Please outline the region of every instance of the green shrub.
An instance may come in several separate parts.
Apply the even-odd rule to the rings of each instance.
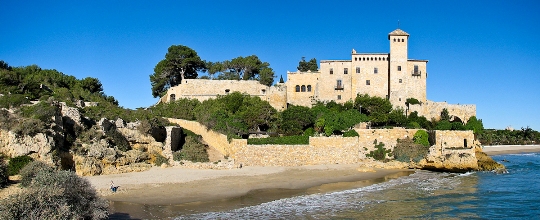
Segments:
[[[26,98],[26,96],[22,94],[6,94],[8,95],[0,96],[0,108],[7,108],[7,109],[11,108],[15,108],[20,106],[23,104],[27,104],[31,102]]]
[[[11,129],[14,125],[16,122],[15,120],[8,111],[4,109],[0,109],[0,129],[11,130]]]
[[[421,127],[419,123],[415,121],[412,122],[409,122],[408,126],[407,124],[407,128],[416,129],[422,128]]]
[[[256,138],[248,139],[248,144],[253,145],[265,145],[269,144],[278,145],[305,145],[309,144],[309,136],[306,136],[300,135],[298,136],[290,136],[276,137],[260,138]]]
[[[360,135],[353,129],[350,130],[343,133],[343,137],[357,137]]]
[[[44,133],[47,131],[45,123],[37,119],[30,118],[28,119],[24,119],[17,124],[12,130],[13,132],[19,136],[29,136],[33,137],[37,134],[40,133]]]
[[[384,148],[385,144],[381,142],[377,144],[377,140],[376,139],[374,143],[376,148],[374,151],[370,151],[370,153],[365,155],[368,157],[371,157],[375,159],[375,160],[384,161],[386,160],[387,155],[389,155],[391,154],[391,150],[390,149],[386,149]]]
[[[52,121],[52,117],[56,115],[59,111],[59,107],[55,106],[48,102],[40,102],[34,105],[28,106],[26,106],[21,108],[21,113],[24,117],[37,119],[45,123],[48,123]]]
[[[435,130],[450,130],[452,129],[452,125],[449,121],[445,120],[441,120],[443,121],[439,121],[435,127]]]
[[[173,160],[179,161],[182,160],[188,160],[194,162],[207,162],[209,161],[209,157],[207,151],[207,146],[199,142],[197,137],[191,136],[187,136],[186,139],[185,143],[180,151],[173,153]]]
[[[8,175],[17,175],[21,169],[29,163],[33,161],[34,160],[30,157],[26,155],[22,156],[15,157],[10,159],[8,165]]]
[[[0,188],[4,187],[8,184],[9,180],[9,178],[7,166],[1,154],[0,157]]]
[[[49,172],[43,170],[37,173],[30,185],[22,190],[19,194],[12,195],[6,199],[0,200],[0,215],[4,219],[106,219],[108,216],[108,203],[99,197],[94,189],[87,180],[78,176],[74,173],[69,171],[57,171]]]
[[[303,136],[313,136],[315,135],[315,131],[313,127],[309,127],[311,128],[306,129],[303,134]]]
[[[155,158],[154,163],[156,166],[161,166],[163,164],[167,164],[168,166],[169,162],[168,159],[160,154],[155,154]]]
[[[430,146],[429,139],[429,134],[424,130],[418,130],[414,135],[413,137],[414,143],[419,144],[425,146]]]
[[[54,168],[40,161],[32,161],[22,168],[19,173],[21,176],[21,185],[25,187],[29,186],[37,174],[41,172],[54,172],[55,170]]]
[[[117,129],[110,129],[105,133],[107,136],[114,144],[119,150],[125,152],[129,150],[131,150],[131,146],[128,141],[123,135],[124,134],[120,133]]]
[[[175,151],[177,152],[173,152],[173,160],[175,161],[179,161],[183,160],[184,156],[184,154],[180,151]]]
[[[413,140],[412,140],[408,138],[404,139],[398,139],[398,142],[394,149],[393,154],[395,159],[402,162],[408,162],[413,161],[417,163],[424,158],[428,154],[429,150],[429,146],[424,146],[424,145],[413,142]]]

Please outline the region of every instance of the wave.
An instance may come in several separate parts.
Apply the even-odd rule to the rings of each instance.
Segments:
[[[360,188],[328,193],[314,194],[282,199],[253,206],[246,207],[223,212],[209,212],[177,217],[176,219],[254,219],[303,219],[307,218],[316,219],[327,218],[338,215],[349,210],[360,211],[408,196],[429,195],[440,189],[451,189],[460,183],[460,179],[473,175],[474,172],[466,174],[440,173],[420,170],[411,175]]]

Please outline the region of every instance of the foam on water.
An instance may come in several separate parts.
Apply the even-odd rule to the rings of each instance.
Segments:
[[[302,219],[307,217],[315,219],[327,218],[339,212],[343,212],[349,210],[361,210],[370,205],[379,204],[387,202],[387,198],[383,196],[376,196],[382,191],[392,190],[396,188],[402,190],[405,188],[416,193],[420,191],[421,194],[429,194],[442,187],[450,187],[460,180],[458,175],[443,173],[437,173],[426,171],[418,171],[409,176],[391,180],[387,182],[372,185],[360,188],[329,193],[308,195],[282,199],[257,205],[224,212],[210,212],[178,217],[177,219],[249,219],[255,218],[260,219]]]

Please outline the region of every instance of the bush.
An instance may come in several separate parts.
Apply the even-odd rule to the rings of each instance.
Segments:
[[[24,119],[17,125],[13,128],[13,132],[19,136],[29,136],[33,137],[37,134],[46,132],[46,127],[45,123],[37,119],[30,118],[28,119]]]
[[[309,136],[306,136],[301,135],[297,136],[288,136],[278,137],[258,138],[248,139],[248,144],[253,145],[264,145],[268,144],[279,145],[308,145],[309,143]]]
[[[117,129],[110,129],[105,133],[109,139],[110,140],[116,145],[119,150],[125,152],[129,150],[131,150],[131,146],[128,141],[123,135],[124,134],[120,133]]]
[[[429,134],[424,130],[418,130],[414,135],[413,137],[414,143],[419,144],[425,146],[430,146],[429,139]]]
[[[311,128],[306,129],[303,134],[303,136],[313,136],[315,135],[315,131],[313,127],[309,127]]]
[[[350,130],[343,133],[343,137],[357,137],[360,135],[353,129]]]
[[[413,140],[412,140],[408,138],[404,139],[398,139],[398,142],[394,149],[393,154],[396,160],[403,162],[410,162],[411,160],[417,163],[424,158],[428,154],[429,150],[429,146],[424,146],[424,145],[413,142]]]
[[[0,188],[3,187],[4,187],[8,184],[9,180],[9,177],[8,173],[7,166],[1,154],[0,157]]]
[[[23,104],[27,104],[31,102],[26,98],[26,96],[22,94],[7,94],[9,95],[0,96],[0,108],[7,108],[7,109],[11,108],[15,108],[20,106]]]
[[[21,185],[24,187],[30,186],[30,185],[32,181],[38,173],[43,172],[54,172],[55,170],[54,168],[40,161],[32,161],[22,168],[19,173],[20,173],[21,177]]]
[[[365,155],[368,157],[371,157],[375,159],[375,160],[384,161],[386,158],[386,156],[391,154],[391,150],[390,149],[386,149],[384,148],[385,144],[381,142],[378,145],[376,139],[374,143],[376,148],[374,151],[370,151],[370,153]]]
[[[209,161],[209,157],[207,151],[207,146],[199,142],[196,137],[191,136],[187,136],[186,141],[182,148],[182,150],[177,152],[173,153],[173,160],[179,161],[180,160],[188,160],[194,162],[207,162]]]
[[[9,160],[8,167],[8,175],[17,175],[21,169],[29,163],[33,161],[34,160],[30,157],[25,155],[23,156],[21,156],[15,157]]]
[[[108,203],[104,200],[98,197],[95,191],[87,180],[78,176],[74,173],[69,171],[55,171],[51,172],[45,171],[39,171],[36,175],[30,185],[20,193],[9,197],[0,201],[0,215],[5,219],[106,219],[108,216]]]
[[[168,159],[160,154],[156,154],[154,155],[155,157],[154,164],[157,166],[161,166],[163,164],[167,164],[168,166],[169,162]]]

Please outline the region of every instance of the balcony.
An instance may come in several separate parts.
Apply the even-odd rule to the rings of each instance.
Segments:
[[[419,76],[420,78],[421,74],[421,71],[412,71],[411,74],[412,72],[412,76]]]
[[[336,87],[335,85],[335,90],[344,90],[344,89],[343,85],[337,85]]]

